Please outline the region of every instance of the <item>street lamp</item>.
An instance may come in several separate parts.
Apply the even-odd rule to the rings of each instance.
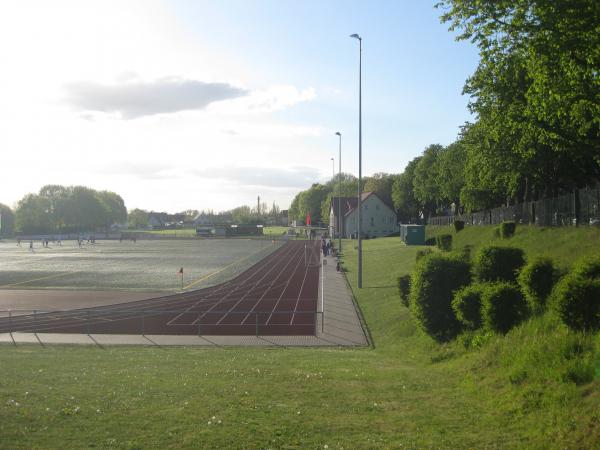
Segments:
[[[361,202],[362,162],[362,38],[357,34],[353,34],[349,36],[358,40],[359,42],[359,168],[358,191],[358,225],[357,229],[358,235],[358,277],[357,284],[358,288],[362,288],[362,247],[361,228],[362,212]]]
[[[341,206],[341,138],[342,136],[340,132],[335,133],[339,138],[339,156],[338,160],[339,164],[338,179],[338,253],[341,253],[342,249],[341,237],[342,229]]]
[[[334,180],[335,176],[335,168],[334,159],[333,157],[329,159],[332,161],[332,181]]]

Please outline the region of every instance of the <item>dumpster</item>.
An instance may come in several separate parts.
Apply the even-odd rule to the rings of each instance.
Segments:
[[[407,245],[425,245],[425,225],[407,224],[400,224],[400,236],[402,241]]]

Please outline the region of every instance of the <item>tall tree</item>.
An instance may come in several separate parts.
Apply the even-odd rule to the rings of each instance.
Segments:
[[[0,235],[12,235],[14,231],[15,220],[15,216],[11,208],[4,204],[0,203]]]

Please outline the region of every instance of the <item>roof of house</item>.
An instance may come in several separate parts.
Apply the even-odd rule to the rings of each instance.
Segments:
[[[334,209],[334,216],[337,217],[338,213],[338,200],[341,201],[341,211],[343,217],[349,214],[355,209],[357,208],[358,201],[357,197],[332,197],[331,205]],[[393,211],[393,208],[384,201],[375,193],[371,191],[361,193],[361,203],[364,202],[372,195],[378,198],[387,206]]]

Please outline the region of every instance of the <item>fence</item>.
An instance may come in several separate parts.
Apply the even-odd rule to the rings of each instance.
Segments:
[[[501,207],[469,214],[432,217],[428,220],[428,225],[452,225],[455,220],[460,220],[469,225],[489,225],[498,224],[504,221],[514,221],[518,223],[545,226],[596,225],[600,225],[600,188],[591,189],[584,188],[562,196],[517,204],[511,206]]]
[[[316,335],[319,327],[323,333],[324,313],[320,311],[224,311],[218,310],[196,311],[187,309],[181,310],[120,309],[114,308],[107,310],[96,310],[92,309],[52,311],[44,310],[0,310],[0,333],[48,333],[95,334],[160,335],[233,335],[247,336],[288,335]]]

